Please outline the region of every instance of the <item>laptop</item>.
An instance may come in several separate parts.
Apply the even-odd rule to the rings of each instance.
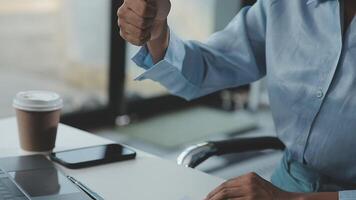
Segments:
[[[39,155],[35,155],[33,156],[26,156],[14,157],[0,158],[0,200],[89,200],[93,199],[88,196],[77,186],[71,182],[68,178],[55,168],[55,167],[45,156]]]

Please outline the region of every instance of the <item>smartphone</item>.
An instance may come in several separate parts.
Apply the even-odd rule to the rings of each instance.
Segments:
[[[103,145],[76,149],[58,152],[50,153],[50,159],[68,168],[72,169],[76,169],[94,166],[104,164],[121,161],[133,159],[136,157],[136,152],[129,148],[123,146],[119,144],[106,144],[108,145]]]

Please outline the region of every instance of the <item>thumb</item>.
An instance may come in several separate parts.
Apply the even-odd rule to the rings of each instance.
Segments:
[[[158,11],[157,9],[157,15],[156,19],[159,20],[165,20],[168,16],[169,13],[171,9],[171,4],[170,0],[148,0],[151,1],[155,1]]]

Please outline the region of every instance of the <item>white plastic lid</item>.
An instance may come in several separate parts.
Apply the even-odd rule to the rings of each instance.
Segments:
[[[58,110],[62,108],[63,106],[63,101],[59,95],[57,93],[48,91],[25,91],[23,92],[18,92],[16,96],[13,101],[13,107],[21,110],[30,111],[44,112]]]

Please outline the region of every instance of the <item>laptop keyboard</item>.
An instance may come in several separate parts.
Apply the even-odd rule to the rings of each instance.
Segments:
[[[24,196],[24,195],[10,179],[5,172],[0,169],[0,200],[28,200],[28,198]]]

